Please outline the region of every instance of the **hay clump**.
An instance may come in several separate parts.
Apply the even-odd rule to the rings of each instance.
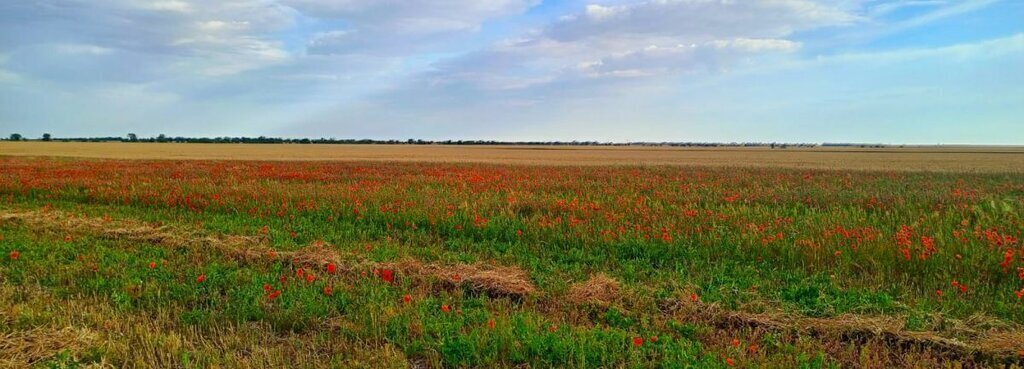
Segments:
[[[451,287],[466,287],[472,290],[496,297],[512,297],[521,298],[536,292],[536,288],[530,280],[527,272],[515,266],[499,266],[480,263],[472,264],[460,264],[447,266],[434,264],[425,264],[415,260],[405,260],[395,263],[381,263],[376,266],[381,269],[392,269],[403,275],[419,279],[434,278]]]
[[[566,297],[568,301],[574,304],[579,305],[589,304],[599,306],[609,306],[620,298],[621,284],[616,280],[606,275],[600,273],[593,276],[588,280],[574,284],[570,289]]]

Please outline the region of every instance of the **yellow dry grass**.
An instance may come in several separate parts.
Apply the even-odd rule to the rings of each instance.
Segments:
[[[482,263],[472,264],[463,264],[447,266],[421,263],[415,260],[406,260],[401,262],[380,264],[379,268],[392,269],[403,275],[415,278],[432,278],[442,282],[449,286],[465,286],[472,290],[494,296],[523,297],[534,293],[537,289],[530,281],[528,273],[517,267],[490,265]]]
[[[742,148],[619,147],[401,145],[202,144],[135,143],[0,142],[0,155],[15,156],[98,158],[107,159],[184,160],[293,160],[441,162],[546,165],[679,165],[869,170],[970,172],[1024,172],[1024,147],[979,147],[957,146],[890,148],[845,148],[825,147],[794,149]]]
[[[36,328],[5,333],[0,328],[0,368],[24,368],[40,364],[62,352],[72,357],[80,357],[90,351],[104,352],[105,356],[116,360],[121,368],[171,368],[190,367],[181,363],[183,357],[200,357],[210,361],[206,367],[225,368],[284,368],[288,367],[319,368],[407,368],[409,361],[399,349],[385,342],[362,342],[346,345],[329,346],[321,344],[317,338],[323,333],[317,331],[304,333],[276,332],[267,323],[225,324],[209,330],[200,330],[180,323],[181,306],[170,306],[143,314],[127,313],[112,306],[106,299],[82,296],[59,298],[50,294],[40,286],[18,287],[0,284],[0,311],[0,323],[30,316],[40,325]],[[85,366],[99,368],[116,367],[105,360]]]
[[[714,304],[687,301],[683,299],[673,299],[660,302],[662,311],[668,315],[684,321],[708,323],[722,329],[746,329],[763,332],[786,333],[799,336],[810,336],[825,340],[835,340],[865,344],[871,342],[880,343],[891,349],[914,348],[926,350],[952,358],[992,358],[1002,360],[1019,360],[1024,352],[1024,332],[1018,324],[987,324],[982,316],[962,321],[949,320],[948,324],[955,328],[941,332],[908,330],[905,325],[906,321],[902,316],[865,316],[849,314],[826,318],[814,318],[782,313],[751,313],[725,310]]]
[[[570,289],[567,295],[567,301],[576,304],[591,304],[601,306],[607,306],[619,298],[621,287],[620,283],[616,280],[603,274],[597,274],[585,281],[574,284]]]

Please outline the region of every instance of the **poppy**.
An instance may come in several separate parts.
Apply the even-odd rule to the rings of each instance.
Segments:
[[[200,274],[196,279],[196,283],[201,283],[205,281],[206,279],[206,278],[205,274]]]
[[[16,250],[10,252],[9,256],[11,260],[16,260],[20,257],[20,253]]]
[[[402,297],[403,303],[407,304],[411,302],[411,295],[407,294]]]
[[[273,300],[275,299],[281,295],[281,291],[280,290],[276,290],[268,294],[268,296],[267,296],[269,300]]]
[[[306,275],[306,279],[305,277],[307,283],[312,283],[315,279],[315,275],[311,273],[310,273]]]
[[[552,333],[557,331],[558,327],[557,325],[553,325],[549,326],[549,332],[553,332]]]
[[[329,263],[326,268],[328,273],[331,274],[335,274],[336,272],[336,267],[334,263]]]
[[[690,300],[693,302],[698,302],[699,300],[699,296],[696,294],[691,294],[690,296]]]
[[[269,292],[270,292],[272,288],[270,284],[264,284],[263,287],[264,291]]]
[[[154,269],[156,268],[156,264],[155,262],[151,262],[148,264],[148,268],[150,269]]]
[[[450,306],[447,304],[442,304],[441,307],[442,312],[447,313],[449,313],[451,310]]]
[[[740,341],[736,338],[734,338],[731,343],[732,346],[735,347],[739,347],[740,345]]]
[[[495,327],[495,321],[492,319],[490,319],[487,324],[488,328],[493,330]]]
[[[659,337],[657,336],[652,336],[649,338],[649,342],[657,342],[659,339]]]
[[[633,338],[633,342],[632,340],[634,346],[639,347],[643,345],[644,341],[645,340],[641,337],[637,336]]]
[[[332,290],[331,286],[325,286],[323,289],[323,291],[324,295],[331,296],[332,296],[333,292],[333,288]]]
[[[394,274],[393,270],[389,269],[384,269],[380,271],[380,276],[383,281],[393,284],[394,282]]]
[[[731,367],[735,365],[735,361],[731,358],[727,358],[726,360],[726,364]]]

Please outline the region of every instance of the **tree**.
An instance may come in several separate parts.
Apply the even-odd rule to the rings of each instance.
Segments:
[[[51,141],[51,137],[52,137],[50,133],[44,133],[42,136],[42,141]]]
[[[21,141],[22,139],[22,135],[17,133],[12,133],[10,136],[10,141]]]
[[[156,142],[166,142],[167,140],[167,138],[165,134],[159,134],[156,140],[158,141]]]
[[[137,142],[138,140],[138,138],[136,134],[134,133],[128,133],[127,136],[129,141],[132,142]]]

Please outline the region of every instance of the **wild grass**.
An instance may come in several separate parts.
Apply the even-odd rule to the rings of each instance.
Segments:
[[[418,163],[143,161],[0,158],[0,302],[0,355],[12,366],[222,367],[795,367],[992,366],[1021,364],[1024,275],[1023,223],[1024,177],[1018,174],[927,173],[695,167],[561,167]]]

